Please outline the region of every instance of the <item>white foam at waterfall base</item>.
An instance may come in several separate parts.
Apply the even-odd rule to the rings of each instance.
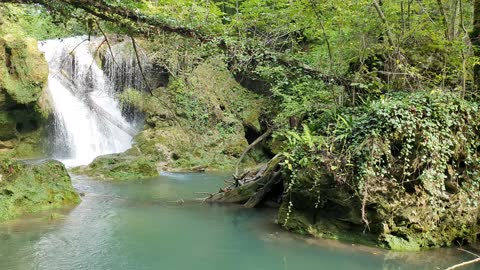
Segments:
[[[122,116],[118,101],[114,97],[114,90],[112,84],[106,77],[104,73],[98,66],[94,58],[93,54],[102,40],[97,38],[91,38],[89,42],[86,37],[74,37],[58,40],[39,41],[39,47],[45,54],[49,67],[48,92],[54,114],[53,136],[51,140],[53,158],[58,159],[70,167],[89,164],[96,157],[102,155],[122,152],[131,147],[133,126]]]

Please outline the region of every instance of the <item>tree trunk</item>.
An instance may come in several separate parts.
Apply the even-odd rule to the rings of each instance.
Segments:
[[[480,0],[475,0],[474,3],[474,23],[472,31],[470,34],[470,37],[475,56],[480,58]],[[478,64],[474,66],[474,84],[475,90],[478,90],[480,86],[480,67]]]

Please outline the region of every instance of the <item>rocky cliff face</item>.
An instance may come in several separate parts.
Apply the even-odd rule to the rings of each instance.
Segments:
[[[42,149],[41,144],[42,121],[47,117],[48,113],[46,98],[44,95],[44,89],[46,85],[48,76],[48,67],[43,55],[37,50],[37,42],[33,39],[16,36],[10,34],[0,35],[0,155],[6,155],[20,157],[31,157],[40,155]]]
[[[176,170],[197,171],[233,168],[244,149],[266,130],[261,114],[266,104],[266,97],[256,94],[241,86],[227,68],[225,62],[218,53],[210,51],[206,53],[193,45],[184,47],[186,51],[183,55],[176,48],[178,40],[172,38],[165,44],[141,40],[137,41],[142,47],[141,55],[147,55],[151,63],[145,63],[143,68],[152,90],[145,90],[145,84],[137,83],[143,79],[139,73],[136,77],[137,84],[125,83],[124,79],[132,80],[125,75],[136,74],[134,68],[130,67],[121,76],[108,68],[108,61],[114,67],[119,66],[123,68],[128,64],[136,64],[136,59],[126,61],[122,58],[132,55],[124,52],[116,55],[115,63],[107,58],[112,54],[107,50],[103,52],[107,60],[101,60],[107,73],[113,75],[113,79],[120,88],[119,96],[127,112],[135,112],[143,116],[144,120],[143,128],[136,137],[133,148],[121,154],[99,157],[88,167],[76,169],[77,172],[108,179],[124,179],[157,176],[157,170]],[[264,157],[261,146],[246,160],[251,163]],[[124,40],[112,46],[114,51],[118,45],[125,51]],[[180,43],[190,41],[182,39]]]

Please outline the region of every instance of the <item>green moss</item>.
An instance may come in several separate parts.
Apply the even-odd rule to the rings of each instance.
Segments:
[[[422,249],[420,244],[414,240],[413,240],[391,235],[386,235],[384,239],[385,243],[385,247],[397,251],[418,251]]]
[[[4,89],[14,101],[20,104],[25,104],[36,103],[40,98],[43,88],[46,83],[48,75],[48,67],[46,61],[43,56],[38,50],[36,40],[28,38],[20,38],[9,34],[0,39],[0,74],[2,78],[0,81],[0,88]]]
[[[0,148],[0,156],[14,156],[18,158],[28,158],[42,156],[42,152],[43,132],[41,128],[50,111],[46,97],[45,88],[48,76],[48,67],[43,54],[38,51],[37,41],[33,39],[25,37],[21,31],[17,32],[13,31],[2,31],[9,25],[8,20],[6,24],[0,25]],[[0,8],[0,14],[5,11]]]
[[[158,176],[155,160],[147,156],[130,156],[126,153],[121,154],[114,154],[97,157],[88,167],[80,167],[74,168],[73,172],[89,175],[98,179],[111,180],[135,180],[157,176]]]
[[[63,165],[57,161],[45,161],[38,164],[27,164],[10,160],[2,159],[0,162],[0,221],[16,218],[23,214],[37,212],[50,209],[59,208],[79,203],[80,199],[78,194],[74,190],[68,173]]]
[[[16,124],[9,113],[3,112],[0,111],[0,140],[8,140],[12,139],[16,137],[16,129],[15,131]]]
[[[278,214],[278,220],[281,225],[286,229],[293,232],[300,234],[305,235],[309,234],[310,228],[313,223],[311,213],[298,211],[294,209],[290,208],[289,211],[289,203],[285,200],[281,205]]]
[[[160,170],[228,170],[234,167],[237,159],[248,145],[245,135],[245,125],[261,131],[259,120],[264,99],[240,86],[227,69],[222,57],[212,56],[192,66],[185,67],[191,72],[181,74],[171,79],[167,87],[161,87],[153,91],[151,96],[129,88],[120,95],[120,99],[123,103],[136,108],[146,114],[146,125],[144,129],[135,139],[134,148],[140,151],[133,155],[147,155],[155,159]],[[262,148],[255,150],[255,155],[259,160],[263,159]],[[145,41],[141,43],[149,50],[152,50],[152,44]],[[250,165],[257,159],[247,158],[245,164]],[[165,50],[165,48],[154,48],[158,50]],[[156,56],[159,52],[152,52]]]

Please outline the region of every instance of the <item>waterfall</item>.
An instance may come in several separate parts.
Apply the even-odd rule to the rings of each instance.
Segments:
[[[147,90],[147,86],[143,79],[143,76],[140,69],[136,55],[133,50],[133,45],[128,39],[112,46],[105,54],[104,61],[103,60],[104,71],[107,76],[112,82],[115,89],[120,90],[127,88],[134,88],[138,90]],[[142,65],[143,71],[148,74],[152,69],[152,67],[145,52],[140,48],[138,48],[138,56]]]
[[[53,122],[51,144],[53,158],[59,159],[68,166],[86,165],[99,155],[122,152],[131,147],[132,138],[136,132],[133,124],[127,121],[122,114],[120,105],[115,98],[115,89],[114,84],[104,73],[97,63],[95,56],[98,52],[98,48],[103,39],[82,37],[73,37],[64,39],[50,40],[39,42],[39,48],[45,54],[49,67],[48,92],[53,111]],[[110,71],[113,67],[107,67]]]

